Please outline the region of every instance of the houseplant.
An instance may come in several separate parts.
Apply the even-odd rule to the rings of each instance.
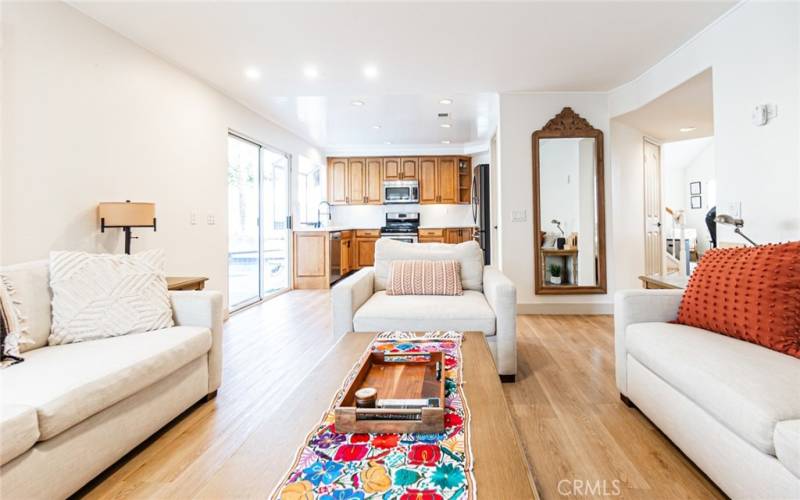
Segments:
[[[562,283],[561,272],[561,266],[557,264],[550,264],[549,269],[551,277],[550,278],[550,282],[553,284],[559,285]]]

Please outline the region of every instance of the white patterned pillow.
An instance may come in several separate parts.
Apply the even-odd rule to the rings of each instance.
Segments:
[[[398,260],[392,262],[386,290],[386,295],[464,295],[461,282],[460,262],[456,260]]]
[[[48,341],[50,345],[65,344],[99,339],[166,328],[174,325],[164,270],[165,258],[163,250],[151,250],[132,255],[104,254],[91,254],[83,252],[50,252],[50,285],[52,292],[52,328]]]

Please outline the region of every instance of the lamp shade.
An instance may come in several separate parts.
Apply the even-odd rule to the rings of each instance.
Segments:
[[[155,216],[155,203],[143,202],[101,202],[98,206],[98,218],[105,227],[153,227]]]

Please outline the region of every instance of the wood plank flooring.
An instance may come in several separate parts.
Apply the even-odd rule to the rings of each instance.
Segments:
[[[518,321],[519,371],[516,384],[504,384],[504,391],[542,498],[591,498],[606,494],[626,498],[725,498],[720,491],[636,410],[620,403],[614,380],[613,335],[611,316],[519,316]],[[212,478],[224,474],[235,480],[237,468],[232,456],[333,344],[330,323],[330,296],[328,291],[294,291],[232,316],[225,326],[223,384],[215,400],[198,405],[75,495],[88,498],[184,498],[204,496],[202,492]],[[294,450],[264,450],[264,453],[290,453]]]

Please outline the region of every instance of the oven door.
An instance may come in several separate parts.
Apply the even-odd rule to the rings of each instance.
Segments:
[[[418,238],[416,234],[386,234],[381,236],[381,238],[390,239],[404,242],[409,243],[418,243]]]

